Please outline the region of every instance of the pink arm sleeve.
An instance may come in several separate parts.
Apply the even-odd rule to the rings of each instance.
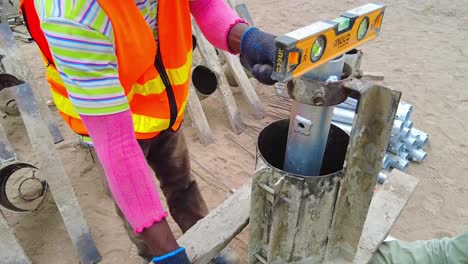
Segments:
[[[142,232],[143,230],[164,219],[167,215],[162,206],[160,200],[156,187],[155,180],[145,159],[142,151],[135,137],[134,132],[133,123],[130,110],[115,114],[100,116],[88,116],[82,115],[81,117],[93,141],[94,146],[100,161],[104,169],[110,190],[117,204],[128,221],[136,233]]]
[[[229,32],[238,22],[247,23],[239,17],[223,0],[192,0],[190,3],[191,12],[202,32],[209,42],[215,46],[215,47],[232,53],[228,46],[228,41],[227,41]]]

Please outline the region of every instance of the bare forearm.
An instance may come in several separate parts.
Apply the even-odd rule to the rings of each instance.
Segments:
[[[235,54],[240,53],[240,45],[242,37],[244,33],[249,27],[247,24],[243,23],[237,23],[230,31],[228,37],[228,45],[232,52],[237,53]]]

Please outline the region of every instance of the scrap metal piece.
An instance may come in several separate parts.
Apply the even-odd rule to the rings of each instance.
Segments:
[[[250,233],[248,263],[292,263],[321,263],[325,256],[324,246],[328,238],[328,230],[330,226],[341,173],[348,143],[348,137],[345,132],[334,126],[330,129],[330,133],[325,154],[326,165],[322,167],[321,177],[304,177],[300,175],[288,173],[282,169],[287,140],[289,125],[289,120],[280,120],[269,125],[260,133],[258,141],[256,172],[253,177],[249,229]]]
[[[38,170],[38,168],[30,164],[18,162],[19,163],[13,163],[6,166],[0,169],[0,205],[7,209],[17,212],[25,212],[34,211],[40,208],[41,206],[47,198],[48,189],[48,185],[45,180],[41,181],[42,190],[38,196],[31,200],[35,200],[42,197],[41,201],[39,203],[35,208],[31,209],[26,209],[18,207],[11,202],[8,197],[6,191],[7,182],[12,175],[19,170],[28,168],[31,169]],[[20,185],[19,191],[21,196],[21,193],[20,189],[24,181]],[[25,181],[32,178],[36,178],[34,176],[25,180]]]
[[[352,261],[358,249],[359,242],[374,190],[390,136],[391,130],[400,98],[402,92],[394,91],[382,86],[359,80],[346,82],[345,86],[359,101],[356,118],[353,123],[346,160],[346,165],[343,178],[341,182],[334,214],[327,250],[327,261],[334,264],[336,259],[347,259]]]

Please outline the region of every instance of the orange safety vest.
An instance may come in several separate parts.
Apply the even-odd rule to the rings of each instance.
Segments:
[[[190,9],[188,0],[158,0],[158,48],[150,28],[133,0],[97,0],[109,18],[113,27],[118,62],[119,78],[129,102],[137,139],[147,139],[155,137],[162,131],[169,128],[177,131],[182,121],[188,97],[189,80],[192,60],[192,31]],[[48,44],[40,27],[39,19],[34,6],[34,0],[21,0],[20,5],[22,12],[31,35],[38,45],[47,68],[46,75],[56,107],[63,118],[74,132],[84,136],[88,135],[85,127],[70,101],[65,87],[54,64]]]

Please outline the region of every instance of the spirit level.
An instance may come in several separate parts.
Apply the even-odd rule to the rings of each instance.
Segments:
[[[367,4],[344,13],[342,16],[334,20],[321,21],[299,29],[284,35],[277,37],[276,42],[277,51],[275,65],[272,78],[278,81],[283,82],[302,75],[319,66],[374,38],[379,34],[382,23],[385,7],[383,4]]]

